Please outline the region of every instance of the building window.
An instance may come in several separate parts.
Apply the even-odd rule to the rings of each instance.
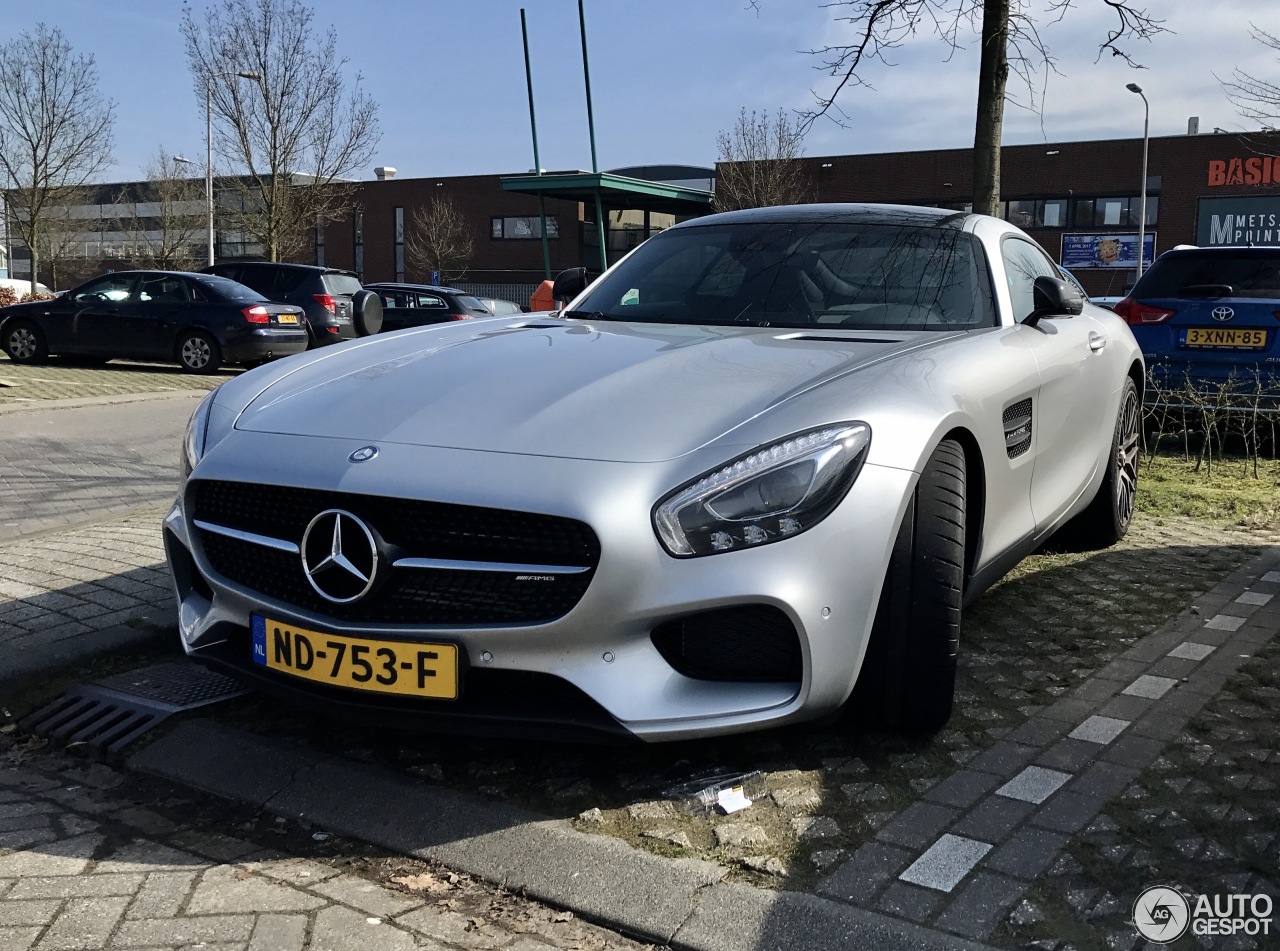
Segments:
[[[404,207],[395,207],[394,212],[394,225],[393,229],[394,249],[394,260],[395,280],[400,283],[405,281],[404,229]]]
[[[1067,226],[1068,199],[1031,199],[1029,200],[1014,200],[1007,203],[1006,219],[1021,228],[1026,229],[1049,228],[1063,228]]]
[[[353,245],[354,269],[363,281],[364,267],[363,215],[362,211],[356,210],[353,215]]]
[[[491,238],[497,240],[518,240],[541,239],[541,216],[523,216],[521,217],[491,217]],[[548,215],[546,219],[547,225],[547,238],[552,239],[559,238],[557,217]]]
[[[1073,226],[1094,228],[1101,227],[1116,227],[1137,228],[1141,200],[1139,196],[1122,196],[1081,199],[1075,199],[1073,214]],[[1158,217],[1159,196],[1147,195],[1145,225],[1150,226],[1156,224]]]

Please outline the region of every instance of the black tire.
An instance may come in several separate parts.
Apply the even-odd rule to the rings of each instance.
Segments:
[[[964,577],[967,473],[964,451],[955,440],[944,440],[935,450],[918,481],[894,545],[868,648],[848,711],[850,727],[878,726],[910,730],[937,730],[947,722],[952,712],[961,624]]]
[[[220,349],[216,341],[206,333],[199,331],[186,331],[179,337],[176,347],[177,358],[184,371],[191,373],[210,374],[217,371],[222,361]]]
[[[1104,548],[1116,543],[1127,535],[1134,511],[1142,440],[1141,421],[1141,404],[1133,379],[1127,379],[1120,403],[1105,475],[1096,495],[1088,507],[1061,529],[1065,540],[1079,548]]]
[[[37,364],[44,363],[48,357],[47,340],[39,327],[27,320],[13,320],[5,326],[3,336],[3,348],[13,362],[20,364]]]
[[[371,335],[381,332],[383,321],[383,306],[381,297],[374,292],[362,289],[352,297],[353,311],[353,323],[357,333],[362,336]]]

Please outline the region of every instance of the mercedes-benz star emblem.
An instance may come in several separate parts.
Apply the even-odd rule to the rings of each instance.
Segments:
[[[349,461],[353,463],[360,463],[368,461],[377,456],[379,451],[376,446],[366,446],[356,450],[349,455]]]
[[[362,597],[373,587],[379,559],[376,541],[372,533],[362,520],[345,510],[329,509],[318,514],[310,522],[303,537],[301,548],[302,565],[308,582],[320,596],[333,603],[350,603]]]
[[[1226,321],[1232,319],[1234,315],[1233,309],[1225,306],[1221,306],[1214,309],[1211,314],[1212,318],[1218,321]]]

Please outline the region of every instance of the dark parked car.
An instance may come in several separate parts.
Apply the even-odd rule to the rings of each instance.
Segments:
[[[373,283],[365,287],[379,295],[383,309],[382,331],[390,331],[431,324],[493,316],[480,300],[458,289],[447,287],[401,283]]]
[[[478,298],[483,306],[496,316],[504,316],[528,312],[529,308],[524,307],[513,301],[503,299],[487,298]]]
[[[1280,247],[1191,247],[1171,249],[1160,256],[1138,281],[1128,296],[1113,307],[1129,324],[1144,353],[1160,399],[1169,406],[1192,406],[1204,399],[1226,408],[1280,410]]]
[[[358,275],[354,272],[312,265],[272,262],[227,262],[207,267],[203,271],[237,281],[255,290],[268,299],[301,306],[307,315],[313,347],[375,333],[382,329],[382,312],[378,295],[363,291]]]
[[[271,302],[253,290],[228,279],[205,274],[162,271],[122,271],[99,276],[54,299],[35,301],[0,309],[0,344],[15,363],[38,363],[51,354],[98,360],[117,358],[176,360],[188,372],[211,373],[224,363],[254,364],[307,350],[306,319],[300,307]]]

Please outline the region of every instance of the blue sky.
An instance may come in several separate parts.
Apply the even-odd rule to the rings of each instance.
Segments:
[[[522,4],[528,16],[542,165],[555,170],[591,167],[576,0],[313,0],[317,26],[335,26],[351,78],[359,70],[367,92],[379,103],[383,133],[373,165],[393,165],[402,178],[516,172],[533,167],[519,18]],[[819,59],[802,51],[847,40],[847,31],[818,0],[760,0],[758,13],[744,0],[586,0],[586,15],[600,168],[662,162],[713,164],[716,131],[731,127],[739,109],[804,109],[823,80]],[[1043,30],[1063,73],[1050,78],[1042,117],[1011,106],[1006,112],[1005,144],[1141,136],[1142,102],[1123,88],[1137,80],[1151,101],[1151,135],[1185,133],[1188,116],[1199,115],[1202,130],[1245,128],[1216,82],[1235,66],[1275,76],[1276,56],[1248,38],[1248,23],[1262,5],[1253,0],[1146,2],[1175,31],[1133,48],[1146,70],[1134,71],[1109,55],[1095,64],[1096,46],[1112,19],[1100,0],[1079,0],[1063,21]],[[77,51],[94,54],[103,92],[117,103],[114,179],[136,178],[158,148],[200,159],[204,148],[203,102],[193,92],[178,27],[182,0],[39,0],[10,6],[0,24],[0,40],[7,40],[42,21],[60,28]],[[924,37],[894,54],[896,66],[869,72],[874,89],[853,90],[842,101],[846,126],[820,121],[805,142],[808,156],[971,146],[976,72],[976,40],[950,59],[942,41]],[[199,11],[206,0],[188,0]]]

